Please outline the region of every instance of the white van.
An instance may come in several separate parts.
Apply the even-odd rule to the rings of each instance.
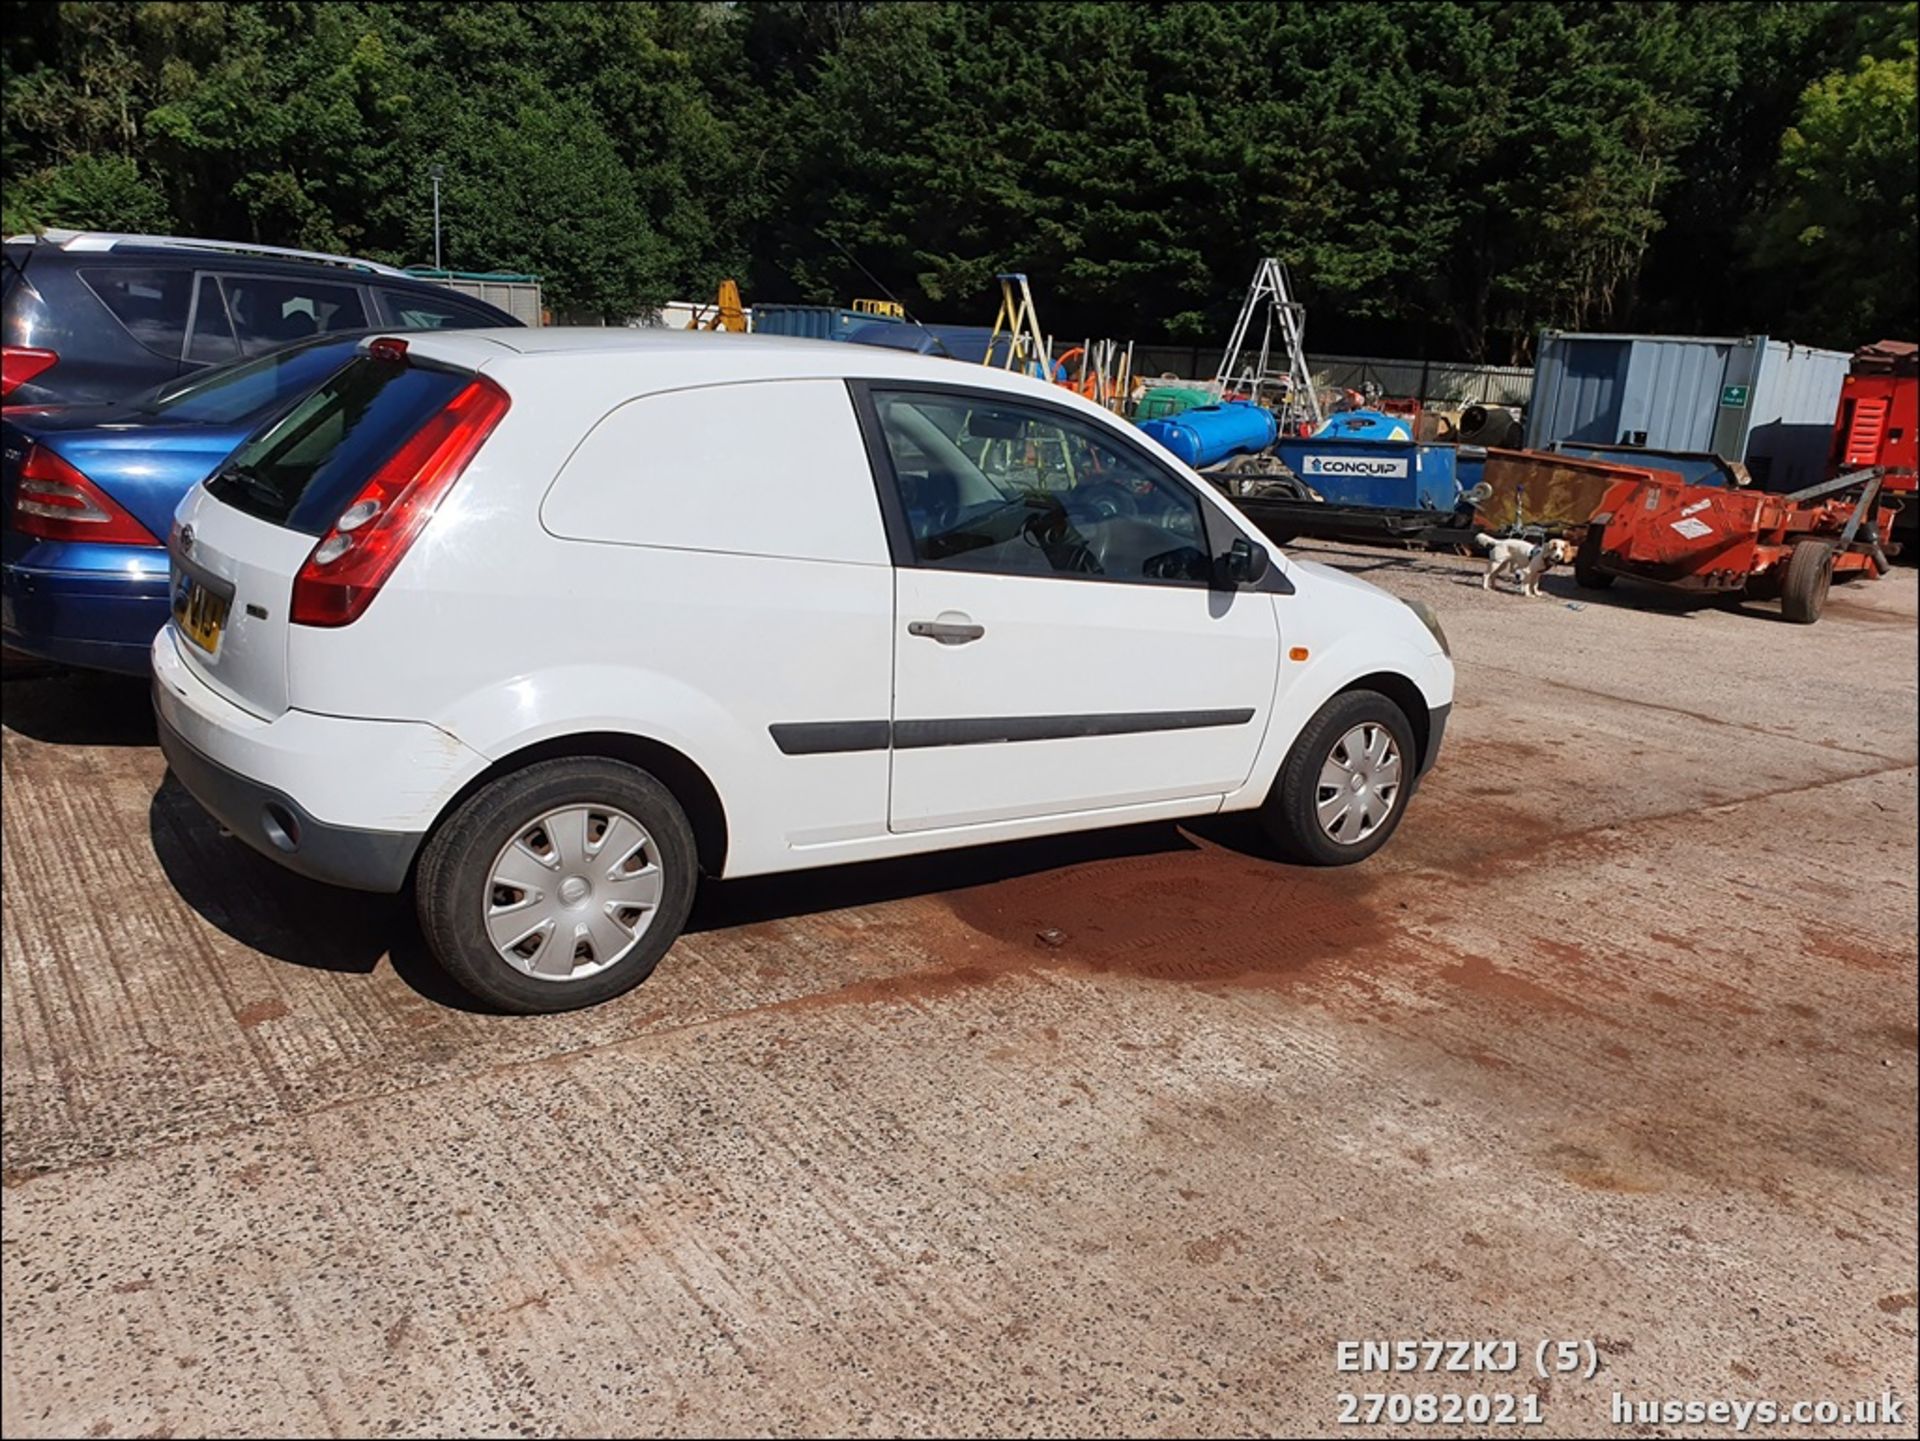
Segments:
[[[1452,695],[1453,670],[1434,615],[1329,569],[1276,555],[1219,494],[1125,423],[1058,387],[980,367],[852,345],[721,334],[551,329],[450,332],[374,339],[313,396],[249,441],[180,505],[173,533],[174,618],[152,647],[160,739],[174,773],[225,828],[294,871],[340,885],[391,893],[412,884],[431,951],[459,983],[496,1007],[541,1012],[600,1002],[645,978],[684,925],[698,875],[745,876],[1135,822],[1256,808],[1282,851],[1309,864],[1357,862],[1386,842],[1439,747]]]

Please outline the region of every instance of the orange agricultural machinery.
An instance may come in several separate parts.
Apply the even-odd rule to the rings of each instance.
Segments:
[[[1920,465],[1917,461],[1917,443],[1920,439],[1920,344],[1885,339],[1857,350],[1843,387],[1830,464],[1833,473],[1878,465],[1886,470],[1885,490],[1903,498],[1904,510],[1897,523],[1907,539],[1912,539],[1916,516],[1914,496],[1920,488]]]
[[[1885,471],[1878,466],[1852,471],[1791,494],[1775,494],[1737,487],[1693,485],[1670,471],[1636,467],[1604,491],[1576,551],[1575,577],[1585,587],[1604,587],[1623,576],[1686,592],[1780,600],[1784,618],[1802,624],[1818,620],[1834,579],[1880,576],[1889,567],[1889,533],[1900,502],[1884,493]]]

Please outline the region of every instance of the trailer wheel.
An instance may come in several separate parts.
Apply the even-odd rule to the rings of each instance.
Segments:
[[[1819,619],[1827,599],[1834,567],[1834,552],[1831,544],[1816,540],[1802,540],[1793,547],[1786,565],[1781,592],[1782,615],[1786,620],[1798,624],[1812,624]]]
[[[1576,552],[1574,564],[1574,578],[1580,587],[1592,589],[1604,589],[1612,586],[1615,576],[1598,568],[1605,527],[1603,524],[1589,525]]]

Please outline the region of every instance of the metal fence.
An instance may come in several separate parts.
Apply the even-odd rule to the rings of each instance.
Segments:
[[[1361,391],[1374,386],[1384,398],[1415,398],[1425,404],[1454,409],[1477,403],[1524,408],[1531,398],[1534,371],[1526,367],[1477,366],[1462,363],[1373,357],[1309,355],[1309,366],[1321,389]],[[1183,379],[1211,379],[1221,360],[1218,347],[1136,346],[1134,374],[1149,381],[1167,374]]]
[[[1478,403],[1524,408],[1531,398],[1534,373],[1532,368],[1481,366],[1460,363],[1344,356],[1309,356],[1309,364],[1318,383],[1335,388],[1364,390],[1375,386],[1383,396],[1415,398],[1426,404],[1456,408]]]

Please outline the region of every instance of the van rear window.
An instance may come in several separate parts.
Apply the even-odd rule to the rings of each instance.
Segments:
[[[207,483],[208,491],[223,502],[272,523],[317,536],[324,534],[366,481],[427,419],[449,402],[471,377],[460,372],[358,356],[306,399],[245,442]]]

